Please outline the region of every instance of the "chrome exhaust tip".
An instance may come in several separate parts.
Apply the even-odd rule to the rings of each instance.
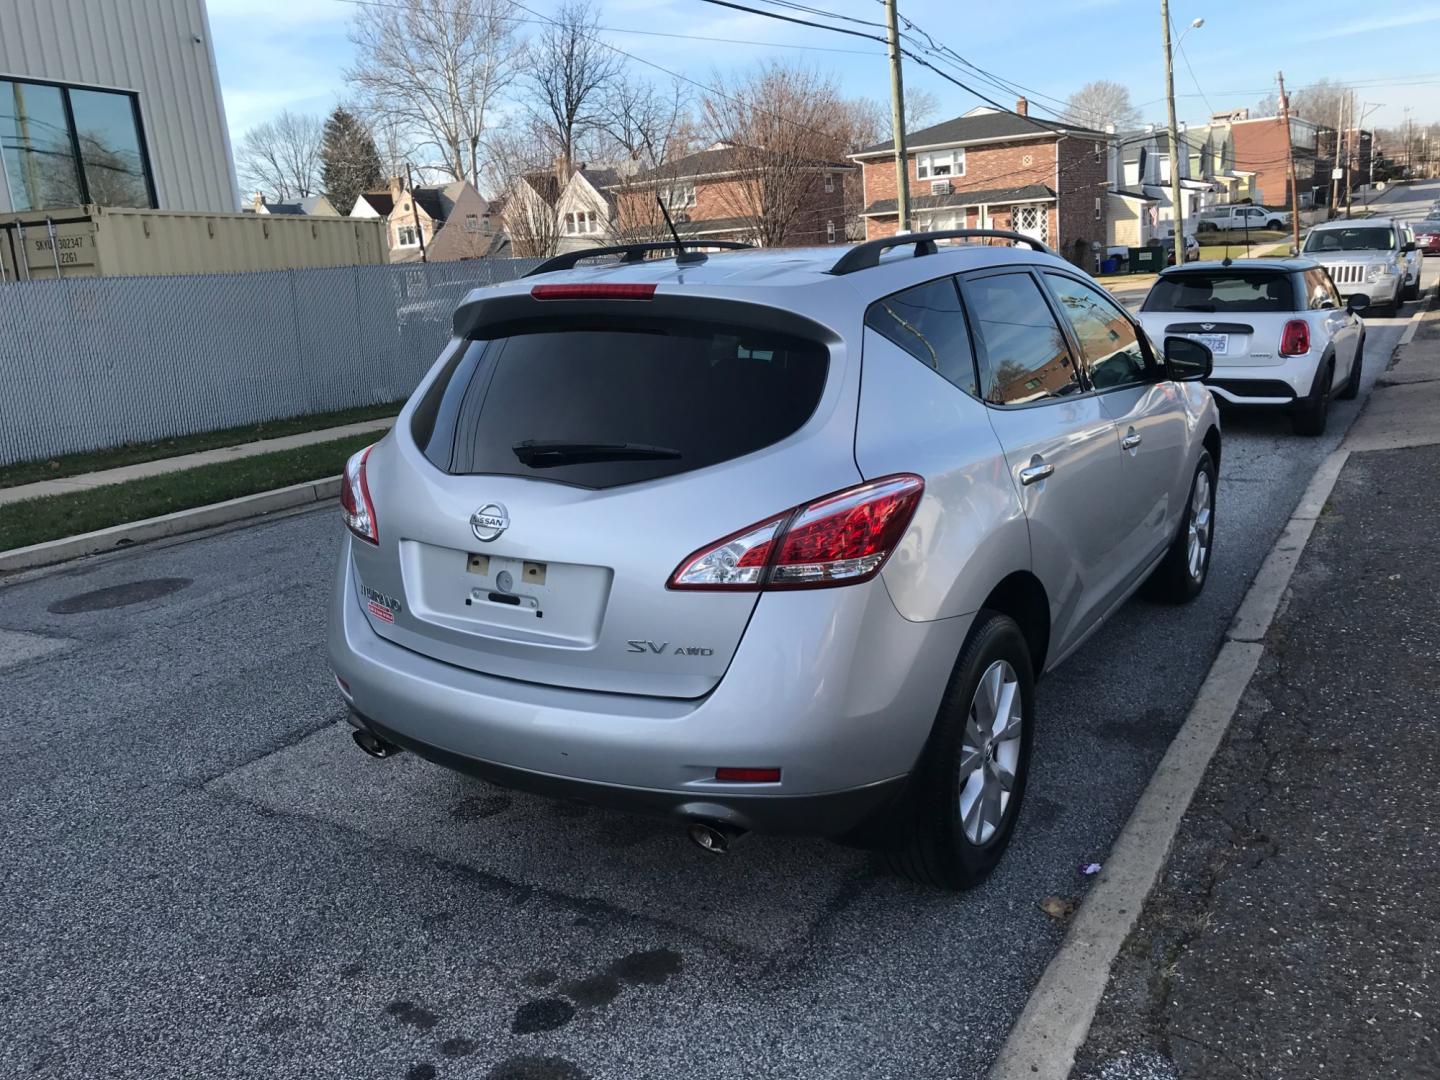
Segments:
[[[403,752],[402,748],[382,739],[365,729],[357,729],[352,732],[352,737],[357,746],[368,755],[377,759],[385,759],[393,757]]]
[[[701,822],[693,822],[688,826],[687,833],[692,842],[703,850],[712,854],[726,854],[732,845],[744,835],[745,830],[717,823]]]

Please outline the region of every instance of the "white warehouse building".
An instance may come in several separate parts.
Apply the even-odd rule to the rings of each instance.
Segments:
[[[97,205],[227,213],[237,210],[238,189],[204,0],[0,0],[0,213]]]

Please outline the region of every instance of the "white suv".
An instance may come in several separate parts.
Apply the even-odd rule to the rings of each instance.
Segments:
[[[1367,295],[1373,313],[1394,314],[1402,302],[1418,295],[1418,270],[1412,275],[1408,257],[1416,249],[1413,240],[1408,239],[1403,225],[1387,218],[1327,221],[1312,228],[1303,245],[1303,254],[1319,262],[1328,272],[1341,293],[1348,298],[1360,293]]]
[[[1359,390],[1366,328],[1356,312],[1368,305],[1368,297],[1358,293],[1345,302],[1324,267],[1310,259],[1255,259],[1200,263],[1165,270],[1148,293],[1139,316],[1146,330],[1156,341],[1182,334],[1207,344],[1213,354],[1213,369],[1205,383],[1219,400],[1230,405],[1284,407],[1291,410],[1297,434],[1319,435],[1324,432],[1331,397],[1354,398]]]

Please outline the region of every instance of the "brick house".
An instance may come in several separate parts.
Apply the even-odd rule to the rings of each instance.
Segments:
[[[993,228],[1012,229],[1041,239],[1078,266],[1093,271],[1106,239],[1108,150],[1109,134],[1075,126],[1029,119],[1027,99],[1020,98],[1014,113],[984,107],[907,135],[912,229]],[[863,216],[866,239],[895,235],[898,229],[897,192],[893,143],[888,140],[850,156],[863,167]]]
[[[781,236],[780,246],[802,246],[846,242],[844,192],[846,175],[855,172],[854,167],[842,162],[788,163],[766,178],[757,164],[764,156],[743,148],[720,142],[706,149],[624,179],[609,189],[616,199],[616,230],[624,237],[668,236],[655,200],[658,193],[683,236],[765,243],[767,237]]]
[[[438,186],[408,187],[402,178],[394,177],[385,190],[362,193],[348,216],[384,219],[391,262],[417,261],[421,258],[422,244],[426,261],[458,261],[492,254],[501,231],[489,204],[470,183],[464,180]]]
[[[1234,143],[1234,161],[1237,169],[1253,172],[1254,202],[1271,208],[1288,209],[1291,203],[1291,191],[1286,150],[1284,121],[1279,117],[1247,118],[1233,119],[1231,126]],[[1290,125],[1299,204],[1303,209],[1315,205],[1317,187],[1328,190],[1333,159],[1323,153],[1325,136],[1331,129],[1298,117],[1290,117]]]

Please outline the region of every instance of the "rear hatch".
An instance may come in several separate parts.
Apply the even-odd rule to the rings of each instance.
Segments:
[[[1296,317],[1297,307],[1292,273],[1282,268],[1235,267],[1186,270],[1163,274],[1154,284],[1141,309],[1141,320],[1152,337],[1161,342],[1166,335],[1187,336],[1201,341],[1211,348],[1216,366],[1267,366],[1284,362],[1277,352],[1285,323]]]
[[[481,303],[466,334],[391,438],[376,448],[366,467],[381,540],[352,545],[362,606],[377,634],[429,657],[490,674],[579,689],[679,697],[703,696],[723,677],[760,594],[667,590],[667,578],[691,552],[788,508],[859,479],[853,456],[855,382],[835,332],[781,309],[709,296],[658,294],[648,300],[540,300],[513,294]]]

